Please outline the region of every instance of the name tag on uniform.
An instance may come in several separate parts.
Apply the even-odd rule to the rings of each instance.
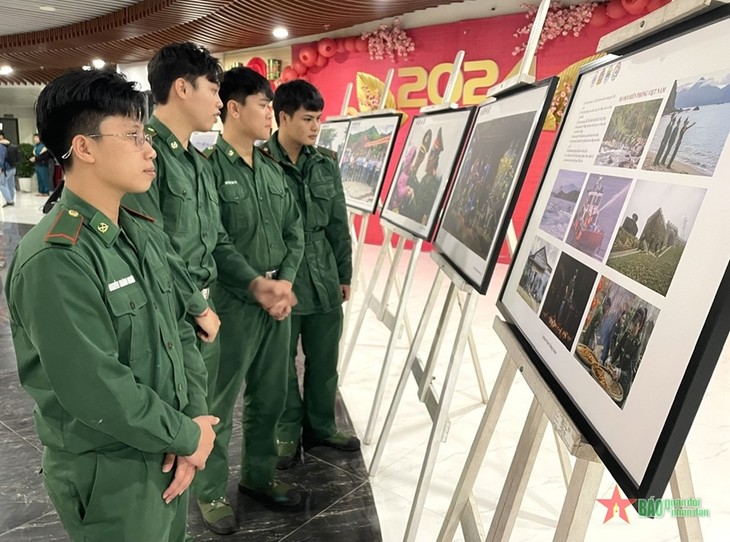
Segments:
[[[133,275],[118,280],[108,284],[108,288],[110,292],[112,292],[121,288],[135,283],[136,281]]]

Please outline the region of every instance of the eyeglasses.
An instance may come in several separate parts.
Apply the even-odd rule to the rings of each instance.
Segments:
[[[86,136],[90,138],[97,138],[113,136],[118,137],[124,137],[133,139],[137,148],[142,149],[145,143],[151,143],[151,136],[147,133],[135,131],[136,132],[124,133],[102,134],[90,134]],[[73,147],[71,147],[61,158],[65,160],[71,156]]]

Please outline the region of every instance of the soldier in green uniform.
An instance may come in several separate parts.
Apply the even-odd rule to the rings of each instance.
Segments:
[[[57,205],[21,240],[9,271],[6,290],[20,382],[35,401],[34,421],[43,446],[43,480],[64,527],[73,541],[176,541],[184,540],[188,488],[197,469],[202,469],[213,445],[216,418],[207,415],[205,366],[195,345],[195,330],[185,319],[186,305],[173,275],[186,276],[165,235],[146,217],[119,207],[124,193],[146,191],[154,179],[154,153],[141,123],[145,97],[121,76],[110,71],[73,71],[51,82],[40,94],[36,108],[38,126],[44,142],[66,171],[66,188]]]
[[[314,146],[319,130],[324,101],[315,87],[301,79],[278,86],[274,99],[274,111],[280,128],[262,148],[280,162],[286,175],[288,185],[301,209],[305,240],[304,256],[294,283],[294,291],[299,301],[292,313],[288,391],[286,406],[278,428],[279,452],[279,468],[289,468],[296,460],[300,437],[305,448],[322,445],[349,451],[359,450],[360,442],[356,437],[337,430],[334,410],[338,379],[337,370],[339,342],[343,324],[342,302],[349,300],[352,271],[351,246],[344,195],[336,155],[331,151]],[[305,359],[303,398],[299,393],[295,362],[300,336]]]
[[[224,284],[216,284],[211,291],[221,319],[221,355],[216,386],[210,399],[211,411],[223,420],[217,430],[215,446],[205,471],[199,474],[196,483],[197,497],[204,502],[214,502],[224,495],[228,476],[228,447],[232,429],[234,405],[244,380],[243,441],[239,490],[253,497],[276,505],[297,506],[302,500],[302,492],[274,478],[277,456],[276,429],[286,399],[291,305],[284,301],[269,314],[253,297],[241,299]],[[271,276],[291,290],[304,250],[304,236],[297,204],[287,186],[281,167],[253,142],[270,137],[273,116],[270,105],[274,95],[267,79],[251,69],[240,67],[224,73],[219,94],[224,105],[221,111],[225,131],[214,147],[206,151],[213,168],[224,226],[236,249],[258,273]],[[221,534],[228,534],[235,526],[234,519],[220,508],[204,514],[204,520],[210,529]],[[245,322],[246,334],[242,333],[241,322]]]
[[[211,287],[217,279],[243,300],[252,296],[268,308],[289,297],[290,293],[284,282],[271,280],[258,273],[233,246],[222,225],[218,197],[210,166],[205,158],[188,142],[192,131],[209,131],[217,120],[222,104],[218,94],[221,69],[218,61],[206,49],[188,42],[168,45],[157,52],[148,65],[148,77],[151,89],[158,106],[146,129],[157,155],[156,161],[157,179],[146,193],[127,196],[126,204],[153,217],[168,235],[175,250],[182,258],[196,288],[188,295],[188,311],[190,315],[215,315],[209,295]],[[208,372],[208,397],[212,396],[216,383],[220,350],[218,341],[206,342],[201,340],[198,344]],[[223,512],[231,518],[234,512],[223,496],[218,501],[203,504],[203,512],[215,509],[217,515]]]

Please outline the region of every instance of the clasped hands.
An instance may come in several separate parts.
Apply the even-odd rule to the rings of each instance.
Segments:
[[[296,296],[292,290],[292,282],[285,280],[268,279],[264,277],[258,277],[251,282],[249,288],[260,305],[274,318],[279,321],[283,320],[289,316],[293,307],[297,304],[297,300]]]

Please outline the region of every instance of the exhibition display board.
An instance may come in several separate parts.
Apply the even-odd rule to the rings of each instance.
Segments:
[[[435,241],[435,247],[469,284],[481,294],[485,293],[514,207],[551,100],[557,84],[557,78],[550,78],[532,87],[525,87],[479,107],[464,152],[464,157],[458,168]]]
[[[730,171],[730,154],[726,145],[730,128],[730,96],[727,92],[730,62],[723,53],[730,24],[725,11],[723,17],[582,73],[579,78],[527,224],[497,303],[550,387],[629,497],[660,497],[666,487],[729,330],[730,230],[723,223],[730,209],[730,185],[724,181]]]

